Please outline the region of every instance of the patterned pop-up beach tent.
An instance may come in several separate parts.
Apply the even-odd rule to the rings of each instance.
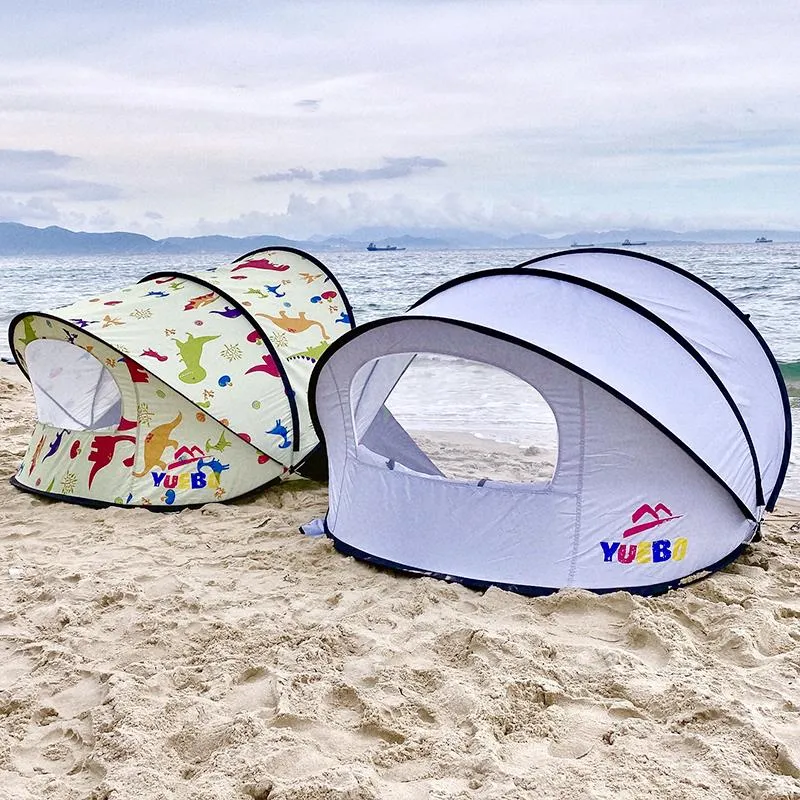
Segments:
[[[174,507],[234,498],[300,469],[319,443],[309,417],[307,390],[311,370],[322,352],[353,325],[352,310],[338,282],[320,261],[296,249],[278,247],[254,251],[223,267],[187,274],[171,271],[149,275],[135,285],[46,312],[28,312],[16,315],[9,328],[10,346],[20,367],[32,383],[38,418],[27,452],[11,483],[22,489],[69,501],[100,505]]]

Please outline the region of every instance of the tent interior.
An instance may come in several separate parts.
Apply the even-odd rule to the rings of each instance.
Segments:
[[[446,478],[503,480],[547,483],[552,479],[558,454],[558,431],[552,409],[536,389],[513,374],[479,361],[420,353],[411,358],[401,376],[393,386],[384,403],[386,409],[422,452]],[[464,458],[463,451],[473,456]]]

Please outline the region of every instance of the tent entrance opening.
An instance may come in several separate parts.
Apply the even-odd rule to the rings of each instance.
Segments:
[[[445,477],[456,480],[474,481],[483,478],[498,481],[547,483],[552,479],[557,459],[558,435],[555,418],[549,405],[533,387],[506,371],[477,361],[425,353],[416,355],[394,387],[385,404],[391,414]]]

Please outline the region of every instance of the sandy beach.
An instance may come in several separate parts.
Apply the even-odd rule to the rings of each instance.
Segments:
[[[0,367],[2,469],[0,479],[0,798],[66,800],[172,799],[219,800],[447,800],[547,798],[716,798],[799,799],[800,785],[800,504],[785,501],[763,526],[763,539],[722,572],[683,590],[655,598],[569,590],[544,598],[526,598],[494,589],[485,592],[374,568],[337,554],[327,539],[301,536],[297,526],[326,512],[326,487],[296,480],[244,501],[167,514],[113,508],[94,510],[43,499],[13,489],[8,482],[27,444],[34,417],[32,394],[15,366]],[[444,438],[439,453],[456,466],[470,459]],[[486,445],[476,440],[471,454],[479,458]]]

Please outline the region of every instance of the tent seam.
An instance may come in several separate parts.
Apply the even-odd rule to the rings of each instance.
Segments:
[[[573,493],[563,490],[556,490],[549,484],[540,488],[532,481],[524,481],[514,482],[510,481],[498,482],[489,479],[484,486],[478,486],[477,479],[455,479],[443,475],[421,473],[409,467],[405,467],[408,471],[399,471],[399,474],[414,480],[425,481],[434,481],[441,485],[469,488],[480,489],[484,492],[497,493],[506,493],[518,497],[522,494],[528,496],[535,495],[540,496],[545,495],[557,497],[571,497]],[[360,470],[370,470],[385,474],[387,467],[365,461],[358,458],[358,450],[354,456]],[[367,445],[359,444],[357,446],[365,449],[377,457],[387,459],[387,457],[372,450]]]
[[[338,502],[341,502],[345,477],[350,459],[350,451],[348,447],[345,447],[344,458],[338,488]],[[341,397],[340,387],[335,373],[331,373],[331,378],[335,388],[338,397]],[[348,390],[348,395],[347,412],[352,419],[352,410],[350,400],[350,394]],[[357,444],[355,437],[356,433],[355,426],[351,421],[352,433],[353,435],[351,440]],[[329,499],[328,513],[325,518],[327,527],[328,520],[331,510],[331,504]],[[338,521],[338,503],[335,512],[335,516]],[[345,416],[344,422],[347,421]],[[335,520],[333,526],[335,528]]]
[[[573,586],[577,567],[577,561],[582,521],[582,503],[585,466],[586,442],[586,422],[584,384],[582,380],[579,384],[579,401],[581,426],[580,453],[578,472],[577,492],[575,512],[575,524],[573,530],[573,542],[570,569],[567,580],[567,585]]]

